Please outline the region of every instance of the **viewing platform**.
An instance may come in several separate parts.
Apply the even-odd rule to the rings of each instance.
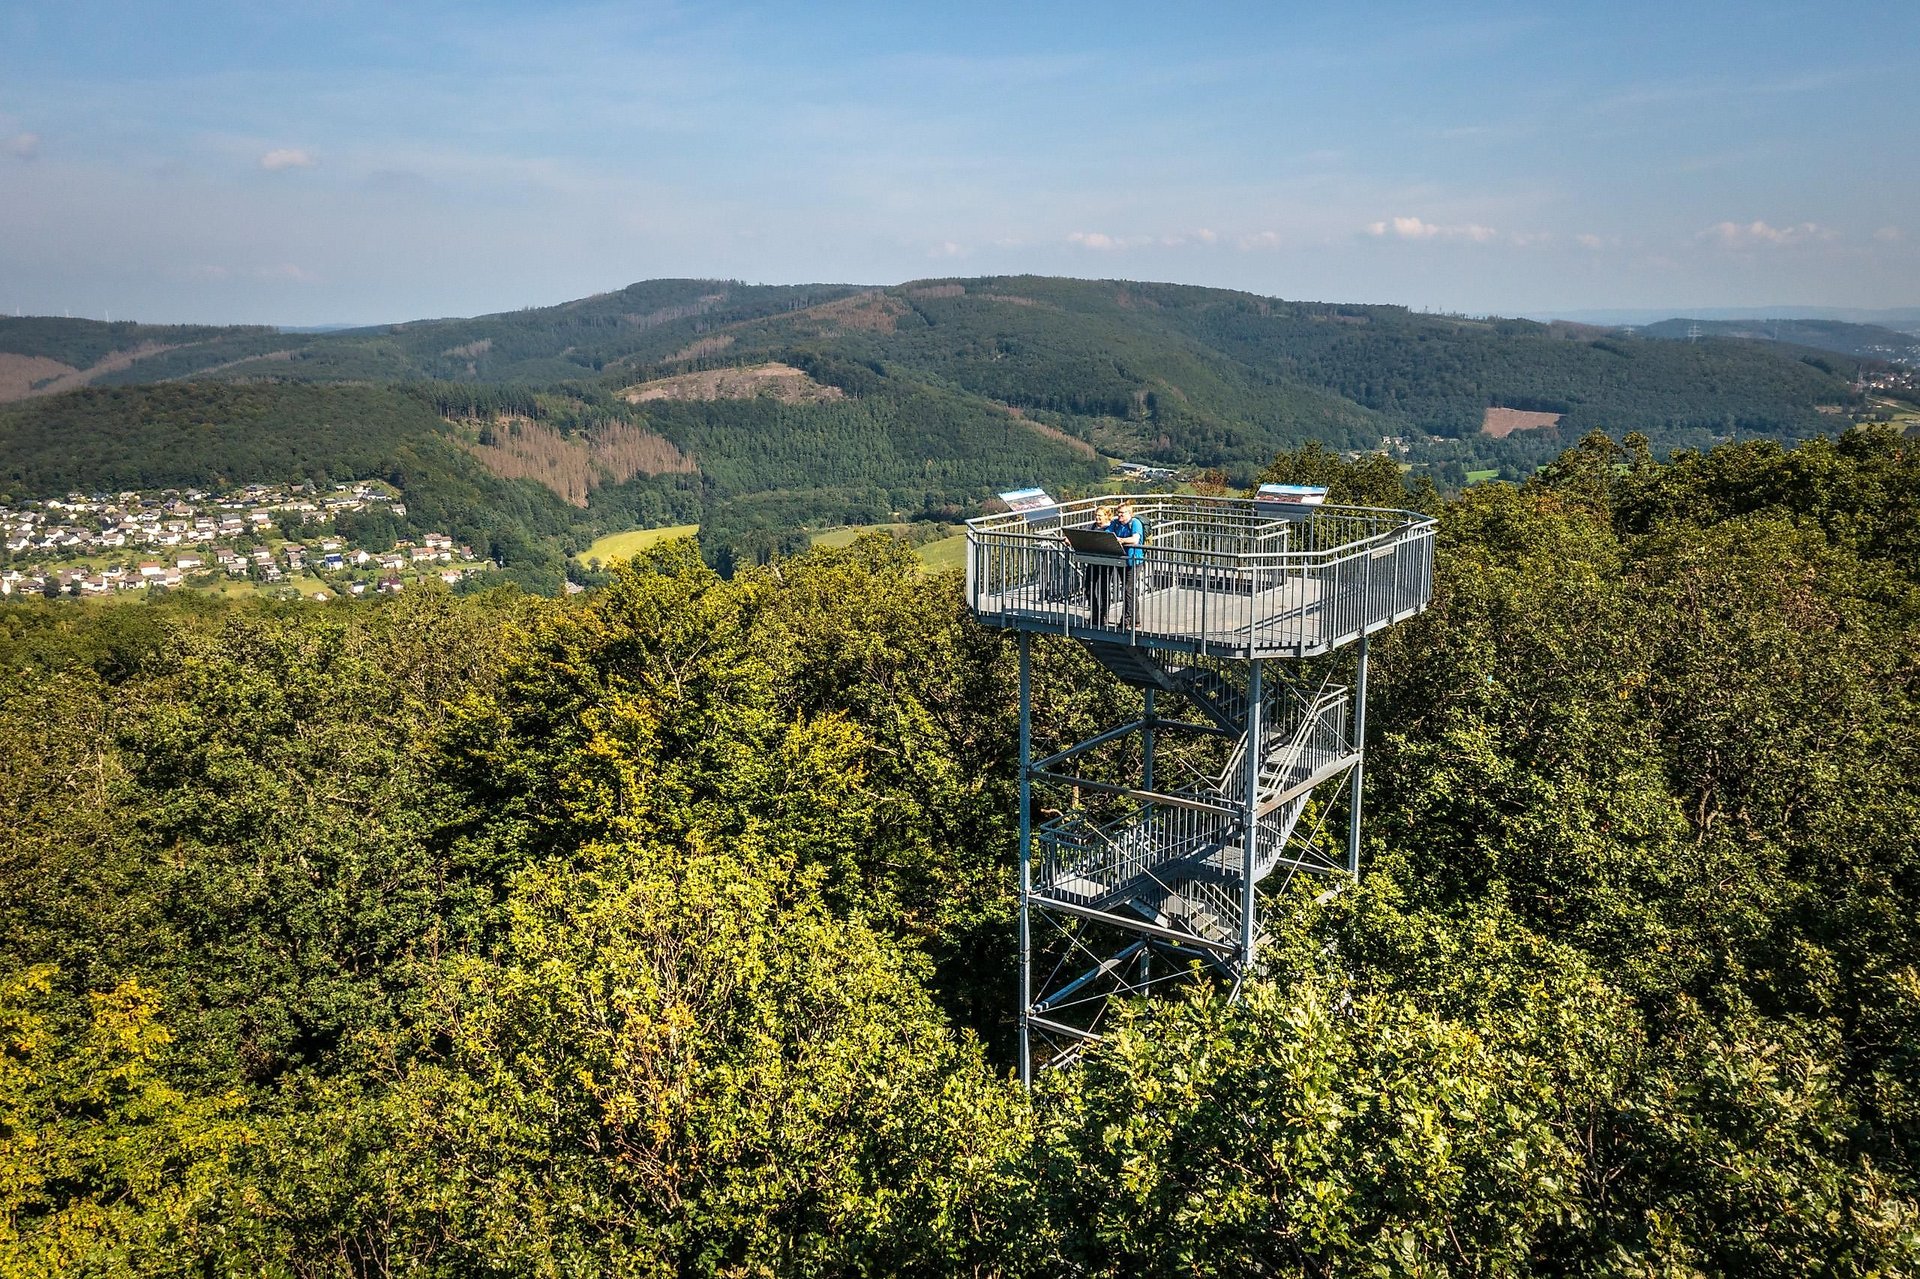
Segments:
[[[1039,510],[981,517],[969,521],[965,587],[972,612],[985,625],[1103,642],[1239,659],[1302,658],[1321,655],[1423,611],[1431,596],[1434,519],[1408,510],[1332,506],[1289,507],[1257,498],[1144,495],[1078,499]],[[1093,618],[1087,589],[1093,573],[1125,571],[1124,559],[1074,551],[1063,536],[1067,530],[1095,530],[1097,507],[1131,501],[1146,533],[1144,556],[1134,567],[1131,616],[1119,617],[1122,590],[1115,588],[1113,618]]]

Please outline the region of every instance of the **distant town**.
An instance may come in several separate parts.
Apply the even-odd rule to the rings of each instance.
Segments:
[[[333,530],[348,517],[382,515],[404,521],[408,511],[398,492],[380,481],[358,481],[321,488],[311,484],[253,484],[217,494],[191,488],[83,494],[0,505],[0,596],[87,597],[156,589],[202,589],[227,594],[262,594],[321,599],[397,592],[431,577],[452,585],[495,566],[443,533],[428,532],[375,549]]]

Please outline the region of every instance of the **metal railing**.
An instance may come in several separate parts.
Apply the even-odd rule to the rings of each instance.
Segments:
[[[1245,740],[1244,736],[1215,784],[1177,797],[1193,803],[1129,802],[1116,817],[1100,823],[1076,812],[1044,824],[1035,832],[1038,853],[1033,882],[1038,892],[1089,907],[1148,877],[1177,892],[1207,877],[1239,877],[1245,866]],[[1291,707],[1269,700],[1274,717],[1259,781],[1257,805],[1263,811],[1255,826],[1254,876],[1256,881],[1272,870],[1300,812],[1300,802],[1278,802],[1326,769],[1352,758],[1346,687],[1328,686],[1308,701],[1293,697]]]
[[[1096,508],[1120,499],[1082,499],[1061,504],[1035,522],[1013,513],[969,521],[966,583],[969,605],[981,623],[1237,657],[1304,656],[1324,652],[1420,611],[1431,597],[1434,520],[1413,511],[1355,507],[1313,507],[1289,517],[1254,499],[1150,495],[1130,498],[1148,536],[1143,556],[1136,565],[1071,552],[1061,530],[1094,528]],[[1114,601],[1131,594],[1122,620],[1093,617],[1090,604],[1091,576],[1111,573]]]

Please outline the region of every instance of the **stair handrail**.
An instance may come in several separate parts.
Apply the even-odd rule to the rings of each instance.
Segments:
[[[1346,687],[1327,684],[1321,687],[1305,705],[1292,731],[1284,742],[1268,751],[1261,770],[1262,777],[1272,770],[1275,761],[1283,759],[1291,766],[1328,711],[1345,702],[1349,691]],[[1244,781],[1247,735],[1243,733],[1237,742],[1215,788],[1219,797],[1228,804],[1244,803]],[[1260,792],[1259,797],[1263,803],[1269,795]]]

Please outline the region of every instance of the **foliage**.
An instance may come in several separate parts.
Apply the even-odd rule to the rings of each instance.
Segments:
[[[1337,498],[1424,507],[1441,521],[1433,608],[1374,641],[1363,883],[1325,898],[1298,891],[1270,902],[1266,972],[1242,989],[1124,1010],[1109,1040],[1025,1099],[1008,1083],[1015,725],[1009,646],[967,622],[952,577],[923,578],[910,550],[885,534],[719,575],[686,539],[654,547],[571,601],[424,591],[349,609],[170,600],[87,610],[27,600],[0,617],[0,1274],[683,1274],[1908,1274],[1920,1268],[1920,870],[1911,833],[1920,822],[1920,460],[1895,435],[1861,432],[1791,448],[1755,441],[1659,462],[1647,438],[1588,437],[1524,485],[1485,484],[1449,500],[1405,486],[1394,463],[1297,448],[1266,474],[1330,484]],[[1035,644],[1038,745],[1091,734],[1139,705],[1067,644]]]

